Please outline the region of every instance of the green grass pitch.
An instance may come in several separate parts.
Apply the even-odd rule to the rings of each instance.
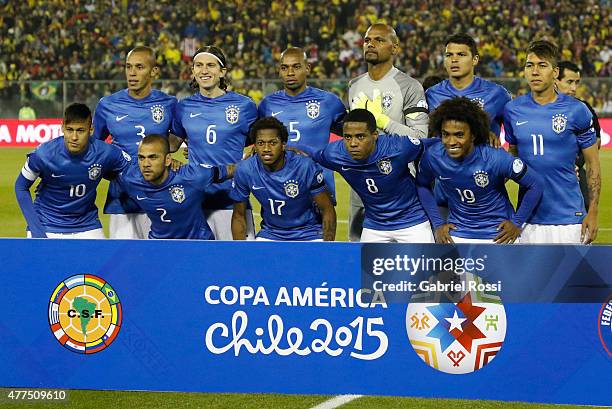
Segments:
[[[70,408],[127,407],[131,409],[148,408],[209,408],[213,409],[230,408],[289,408],[304,409],[312,407],[330,398],[326,396],[255,394],[162,393],[144,392],[78,391],[69,391],[69,401],[65,403],[10,403],[4,398],[9,389],[1,389],[0,407]],[[13,188],[14,181],[25,161],[25,154],[31,149],[15,148],[0,149],[0,221],[0,237],[25,237],[25,222],[15,200]],[[430,399],[383,397],[361,397],[341,407],[353,409],[363,408],[374,409],[415,408],[431,409],[439,407],[468,409],[495,408],[573,408],[578,406],[536,404],[444,399]],[[612,170],[612,151],[603,150],[600,154],[602,169],[602,188],[599,215],[600,230],[596,244],[612,243],[612,186],[607,183],[607,176]],[[338,222],[337,239],[343,241],[347,239],[348,199],[348,187],[341,177],[336,177],[338,203],[337,210]],[[98,207],[102,208],[108,184],[104,181],[100,187],[97,201]],[[511,197],[516,197],[516,185],[509,181],[508,186]],[[105,215],[101,215],[102,225],[107,225],[108,219]],[[257,212],[259,205],[253,206]]]

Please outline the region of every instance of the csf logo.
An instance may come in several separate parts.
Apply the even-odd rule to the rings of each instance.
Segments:
[[[91,354],[99,352],[109,346],[116,338],[122,323],[122,310],[120,301],[114,289],[103,279],[93,275],[86,274],[71,276],[63,281],[56,287],[51,296],[48,311],[49,324],[53,334],[60,344],[73,352],[81,354]]]

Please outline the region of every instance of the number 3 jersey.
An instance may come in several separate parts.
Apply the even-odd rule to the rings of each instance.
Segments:
[[[214,237],[206,221],[201,204],[208,188],[213,182],[224,179],[226,175],[225,167],[202,166],[195,164],[183,166],[176,172],[169,169],[167,179],[159,185],[155,185],[143,179],[139,166],[135,164],[120,175],[119,182],[123,190],[140,205],[152,222],[149,238],[156,239],[193,239],[212,240]]]
[[[417,196],[415,181],[409,170],[408,165],[419,157],[422,151],[422,143],[417,139],[403,136],[379,134],[374,152],[366,159],[362,161],[358,161],[352,158],[347,150],[343,141],[339,141],[329,144],[324,150],[312,153],[314,160],[323,166],[334,170],[341,174],[362,199],[365,209],[364,228],[376,230],[397,230],[413,226],[428,221],[426,214]]]
[[[558,94],[556,101],[545,105],[537,104],[529,93],[506,104],[504,114],[505,139],[511,145],[517,145],[518,155],[531,169],[536,171],[543,181],[544,192],[541,201],[534,211],[533,217],[527,222],[534,224],[560,225],[581,223],[586,211],[575,171],[575,161],[578,152],[596,143],[595,131],[592,125],[592,115],[586,106],[578,100],[565,94]],[[519,198],[524,193],[522,188],[519,192]]]
[[[257,155],[239,163],[235,171],[231,196],[236,202],[247,202],[251,191],[261,205],[262,223],[258,236],[272,240],[295,240],[308,241],[322,238],[322,226],[314,207],[313,196],[325,191],[325,183],[322,169],[309,158],[287,150],[285,154],[285,165],[277,171],[271,172],[266,169]]]
[[[34,202],[34,207],[46,232],[60,233],[78,232],[101,228],[97,208],[95,204],[96,194],[96,189],[101,179],[113,177],[128,167],[130,158],[119,149],[99,140],[90,139],[88,147],[84,154],[76,155],[69,154],[64,145],[64,138],[60,137],[45,143],[29,154],[21,173],[27,180],[34,181],[38,176],[42,179],[36,190],[36,198]]]
[[[511,220],[515,211],[509,200],[505,185],[506,177],[518,181],[528,169],[521,160],[513,157],[503,149],[497,149],[487,145],[476,145],[471,153],[461,161],[449,157],[440,139],[435,138],[426,140],[426,149],[419,163],[417,178],[418,184],[428,186],[434,181],[448,201],[449,212],[448,221],[456,226],[456,230],[451,230],[451,235],[464,238],[493,239],[500,232],[496,229],[503,220]]]
[[[153,89],[147,97],[140,99],[136,99],[129,96],[127,88],[108,96],[101,98],[95,110],[93,122],[95,139],[105,140],[111,134],[113,144],[136,159],[139,143],[146,135],[155,134],[167,136],[170,128],[177,100],[161,91]],[[122,195],[115,182],[111,182],[107,199],[104,209],[104,213],[113,214],[138,213],[142,212],[136,203]]]
[[[232,91],[215,98],[206,97],[198,93],[182,100],[178,103],[175,117],[173,123],[172,132],[179,137],[187,140],[189,151],[189,162],[197,165],[201,164],[220,165],[235,164],[241,160],[250,127],[257,118],[257,109],[255,104],[250,98]],[[203,204],[204,209],[232,209],[233,203],[229,196],[231,189],[231,180],[212,186]]]

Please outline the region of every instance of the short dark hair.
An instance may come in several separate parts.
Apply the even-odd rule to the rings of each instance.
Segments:
[[[467,123],[474,138],[475,145],[488,143],[489,137],[489,116],[478,104],[464,97],[460,97],[443,101],[430,115],[429,122],[429,129],[430,137],[437,137],[441,136],[443,122],[451,120]]]
[[[556,45],[546,40],[537,40],[530,43],[526,51],[526,55],[532,53],[542,59],[549,61],[553,67],[557,67],[560,55],[559,49]]]
[[[562,61],[558,63],[559,71],[558,80],[560,80],[564,78],[565,74],[565,70],[568,70],[580,74],[581,72],[580,68],[575,64],[569,61]]]
[[[423,86],[424,91],[436,85],[444,80],[445,79],[441,76],[435,75],[432,75],[425,77],[422,84]]]
[[[157,134],[149,134],[142,139],[140,143],[142,145],[154,144],[156,143],[161,145],[163,150],[163,154],[164,156],[168,154],[170,150],[168,138],[163,135]]]
[[[288,132],[284,124],[277,119],[273,117],[265,117],[257,120],[251,127],[249,133],[249,137],[252,143],[256,143],[257,132],[264,129],[276,129],[279,137],[282,143],[288,143]]]
[[[221,61],[220,66],[227,69],[227,61],[224,53],[220,47],[214,46],[205,46],[196,50],[192,58],[192,65],[196,56],[200,53],[209,53],[217,57]],[[228,84],[226,77],[220,79],[219,87],[225,91],[227,90]],[[191,87],[195,89],[200,88],[195,78],[191,82]]]
[[[476,56],[479,55],[476,43],[474,39],[469,35],[465,33],[456,33],[447,37],[445,41],[445,48],[450,43],[460,44],[467,45],[470,49],[472,56]]]
[[[372,113],[365,109],[358,108],[350,111],[344,118],[343,123],[344,125],[348,122],[362,122],[367,124],[367,128],[369,132],[373,132],[377,130],[376,119]]]
[[[295,54],[299,55],[303,57],[304,61],[307,61],[307,57],[306,53],[303,48],[299,47],[289,47],[283,51],[280,56],[279,62],[282,63],[284,56],[290,54]]]
[[[65,108],[63,120],[64,124],[66,124],[78,121],[91,121],[92,117],[92,113],[88,106],[82,103],[74,102],[76,103],[72,103]]]
[[[132,53],[144,53],[148,54],[148,55],[151,60],[152,64],[151,66],[153,67],[157,66],[157,58],[155,50],[153,48],[146,46],[136,46],[128,52],[128,56]]]

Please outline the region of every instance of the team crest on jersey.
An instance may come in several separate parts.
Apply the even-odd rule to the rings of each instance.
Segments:
[[[90,180],[97,180],[101,176],[102,170],[102,166],[99,164],[92,164],[88,169],[88,175]]]
[[[239,118],[239,113],[240,109],[238,106],[234,105],[229,105],[225,110],[226,117],[226,121],[231,124],[235,124],[238,122]]]
[[[557,114],[552,117],[552,128],[556,133],[560,133],[564,131],[566,129],[567,117],[565,114]]]
[[[489,180],[488,175],[486,171],[478,170],[480,171],[477,171],[473,174],[476,185],[482,188],[486,187],[489,183]]]
[[[323,183],[324,179],[323,173],[322,172],[318,172],[320,173],[317,173],[316,178],[318,184]]]
[[[384,112],[386,112],[390,110],[393,102],[393,96],[394,96],[393,92],[387,91],[382,94],[381,106]]]
[[[390,174],[392,171],[392,166],[391,161],[387,159],[384,159],[377,162],[377,165],[380,172],[386,175]]]
[[[293,198],[297,197],[299,194],[299,189],[298,182],[295,180],[289,180],[284,183],[284,187],[285,193],[288,197]]]
[[[311,100],[306,103],[306,110],[307,116],[311,119],[315,119],[319,116],[320,112],[320,102],[319,102],[315,100]]]
[[[164,107],[161,105],[154,105],[150,108],[151,112],[152,118],[154,122],[159,124],[160,123],[164,120]]]
[[[127,153],[125,151],[121,151],[124,158],[125,159],[128,161],[131,161],[131,156]]]
[[[180,204],[181,203],[185,200],[185,196],[184,189],[182,185],[172,185],[169,190],[172,200]]]
[[[485,108],[485,103],[484,99],[480,98],[476,97],[478,98],[475,98],[471,99],[471,101],[479,105],[480,108],[484,110]]]

